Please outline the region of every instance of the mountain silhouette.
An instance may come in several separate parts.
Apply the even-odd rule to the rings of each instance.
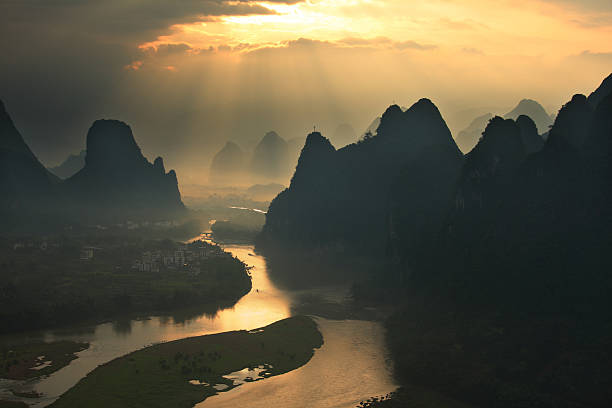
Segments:
[[[269,131],[257,145],[254,151],[251,163],[251,173],[255,180],[282,180],[287,177],[290,171],[290,165],[289,150],[287,142],[274,131]]]
[[[599,87],[588,96],[588,101],[594,109],[597,108],[598,104],[608,95],[612,92],[612,74],[611,74],[603,80]]]
[[[520,115],[525,115],[530,117],[535,123],[538,129],[538,133],[541,134],[547,132],[552,122],[551,117],[537,101],[529,99],[522,99],[514,109],[504,115],[504,118],[516,120]]]
[[[493,114],[487,113],[474,119],[467,128],[461,131],[456,138],[456,142],[458,146],[464,154],[468,153],[476,144],[480,138],[490,119],[493,118]]]
[[[222,184],[229,185],[241,181],[245,174],[245,169],[246,155],[236,143],[228,141],[225,145],[214,157],[211,164],[209,176],[210,183],[219,185]]]
[[[466,155],[448,204],[449,211],[432,213],[433,232],[423,232],[413,226],[421,223],[422,213],[415,212],[404,203],[392,207],[389,219],[390,264],[377,271],[358,293],[367,299],[377,292],[384,303],[403,305],[387,322],[388,340],[398,374],[409,384],[419,384],[475,406],[608,407],[612,398],[611,326],[607,323],[612,320],[610,236],[612,219],[612,92],[593,104],[583,95],[575,95],[561,109],[542,147],[531,118],[519,115],[516,120],[495,117],[491,119],[477,145]],[[420,197],[431,185],[406,183],[400,177],[396,189],[406,191],[406,197]]]
[[[85,164],[86,150],[82,150],[78,155],[74,154],[70,154],[62,163],[57,166],[49,168],[51,172],[62,179],[68,178],[75,174],[84,167]]]
[[[55,187],[59,183],[59,179],[48,171],[35,156],[15,126],[2,101],[0,101],[0,212],[4,214],[3,219],[8,213],[23,214],[30,212],[46,212],[45,207],[55,192]]]
[[[559,144],[568,143],[575,148],[581,147],[586,139],[589,130],[589,126],[593,113],[593,109],[584,95],[577,94],[572,97],[571,101],[567,103],[562,107],[557,116],[554,124],[549,133],[548,139],[553,144]]]
[[[448,213],[441,217],[443,226],[429,243],[410,253],[416,280],[453,289],[452,297],[524,310],[554,307],[557,296],[565,296],[566,304],[593,296],[593,302],[603,301],[597,286],[611,284],[602,273],[610,262],[605,248],[612,222],[612,194],[609,187],[612,177],[612,95],[601,98],[595,110],[584,95],[575,95],[560,110],[545,142],[540,141],[531,118],[521,115],[515,120],[496,117],[491,120],[477,145],[466,155]],[[399,252],[407,252],[412,248],[401,240],[395,231],[419,221],[399,205],[390,226],[390,243],[399,247]],[[521,306],[517,305],[513,294],[521,291]],[[550,285],[555,285],[555,292],[545,292]],[[421,189],[410,191],[417,196],[421,194]],[[411,189],[411,185],[402,185],[397,188]]]
[[[375,136],[336,150],[329,140],[318,132],[309,133],[289,188],[279,194],[271,203],[264,228],[258,242],[259,247],[278,245],[303,248],[318,248],[325,251],[361,251],[367,253],[383,254],[386,246],[384,238],[387,230],[388,197],[392,190],[396,176],[405,168],[412,164],[425,174],[433,185],[446,185],[438,178],[447,178],[447,172],[438,169],[451,167],[438,163],[449,158],[460,164],[463,157],[455,144],[438,110],[430,100],[422,99],[405,112],[397,105],[390,106],[382,116]],[[421,204],[428,199],[424,193],[418,200]],[[395,201],[400,202],[404,197],[399,193]]]
[[[516,124],[519,126],[521,138],[526,154],[531,154],[539,151],[543,148],[544,144],[544,140],[539,134],[535,122],[528,116],[524,115],[520,115],[516,120]]]
[[[87,135],[87,152],[84,168],[64,182],[62,187],[67,199],[66,206],[86,219],[98,219],[163,218],[183,213],[185,208],[181,200],[176,175],[173,169],[166,173],[162,158],[157,158],[153,165],[143,156],[128,124],[114,120],[98,120],[93,123]]]
[[[380,124],[381,118],[382,117],[377,117],[369,125],[361,136],[363,138],[365,135],[369,133],[373,135],[377,133],[376,132]]]

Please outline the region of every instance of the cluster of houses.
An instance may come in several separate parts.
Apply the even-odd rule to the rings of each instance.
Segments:
[[[39,249],[45,251],[51,247],[57,248],[61,246],[61,242],[57,240],[52,240],[46,237],[43,237],[38,239],[20,240],[11,241],[10,245],[15,252],[21,249]]]
[[[201,271],[201,262],[210,258],[222,256],[231,256],[223,251],[219,246],[197,242],[192,244],[180,246],[172,250],[163,251],[161,250],[143,252],[141,259],[135,260],[132,266],[133,269],[143,272],[159,272],[162,267],[168,270],[178,270],[187,271],[197,276]]]

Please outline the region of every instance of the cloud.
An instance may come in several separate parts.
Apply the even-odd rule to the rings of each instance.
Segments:
[[[251,45],[248,47],[233,48],[234,51],[244,51],[247,53],[255,53],[259,54],[287,50],[323,50],[327,49],[342,50],[360,49],[361,50],[392,50],[401,51],[413,49],[421,51],[437,49],[437,46],[432,44],[423,44],[412,40],[400,41],[395,41],[386,37],[378,36],[380,37],[369,38],[349,37],[334,41],[328,41],[305,38],[300,38],[296,40],[291,40],[273,44],[269,44]]]
[[[124,67],[127,70],[137,71],[137,70],[141,69],[144,63],[144,62],[140,60],[136,60],[129,64]]]
[[[190,45],[185,43],[161,43],[163,44],[147,45],[139,47],[145,51],[152,51],[156,56],[163,57],[195,53],[199,51]]]
[[[180,0],[174,1],[156,0],[25,0],[4,2],[0,7],[0,22],[4,25],[18,26],[41,30],[46,26],[73,32],[103,35],[109,37],[132,38],[135,42],[151,38],[154,33],[164,32],[173,25],[209,21],[211,17],[228,16],[263,15],[275,14],[274,10],[266,7],[256,0]],[[267,0],[268,3],[294,4],[302,0]]]
[[[541,0],[542,2],[560,7],[570,14],[568,21],[583,28],[591,28],[612,27],[612,1],[608,0]]]
[[[612,13],[601,13],[601,14],[582,16],[578,18],[572,19],[570,21],[575,24],[583,28],[593,28],[612,27]]]
[[[607,63],[612,63],[612,52],[593,52],[586,50],[581,53],[572,57],[575,58],[594,62]]]
[[[477,48],[471,47],[464,47],[462,50],[462,52],[469,54],[478,55],[485,55],[485,53],[481,50]]]
[[[428,44],[423,44],[410,40],[406,41],[403,41],[394,43],[394,48],[401,50],[409,49],[424,50],[431,50],[437,48],[437,46],[436,45]]]
[[[608,12],[612,12],[612,2],[609,0],[541,0],[545,2],[566,7],[585,10],[601,11]]]

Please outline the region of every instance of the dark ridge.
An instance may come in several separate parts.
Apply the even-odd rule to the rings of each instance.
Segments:
[[[131,129],[126,123],[115,120],[96,120],[88,131],[87,140],[87,147],[86,166],[90,168],[95,168],[106,169],[128,164],[139,162],[145,160],[133,136]]]
[[[157,157],[154,161],[153,165],[156,170],[162,174],[166,174],[165,169],[163,159],[162,157]]]
[[[586,138],[588,131],[588,124],[592,119],[593,109],[584,95],[577,94],[572,97],[571,101],[567,103],[562,107],[557,116],[554,124],[550,131],[548,139],[549,143],[554,145],[561,146],[567,143],[574,148],[580,148],[583,144]]]
[[[612,74],[605,78],[597,89],[589,95],[588,100],[593,109],[597,108],[600,102],[608,96],[612,91]]]
[[[543,148],[544,144],[544,140],[538,133],[537,128],[534,121],[529,117],[525,115],[520,115],[516,120],[517,125],[519,126],[521,138],[526,152],[527,154],[531,154],[539,151]]]

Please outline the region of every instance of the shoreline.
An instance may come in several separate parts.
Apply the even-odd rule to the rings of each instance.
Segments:
[[[164,398],[163,406],[191,407],[223,389],[231,389],[236,386],[227,376],[240,370],[264,366],[267,374],[266,378],[286,373],[306,364],[312,357],[315,349],[321,347],[323,340],[315,322],[309,317],[297,316],[279,321],[259,329],[249,331],[243,330],[186,338],[150,346],[117,358],[96,368],[50,406],[55,408],[87,405],[93,407],[116,406],[144,406],[159,405]],[[216,387],[225,384],[228,388]],[[129,378],[129,383],[124,382]]]

